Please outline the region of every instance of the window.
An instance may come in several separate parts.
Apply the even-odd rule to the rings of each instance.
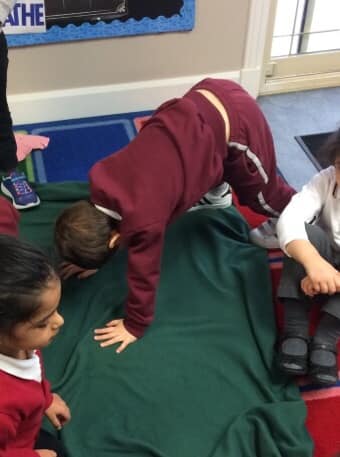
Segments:
[[[305,53],[320,52],[340,49],[340,0],[278,0],[271,52],[272,57],[290,56]]]
[[[340,81],[340,0],[272,0],[276,6],[273,10],[269,28],[265,81],[261,93],[268,93],[293,90],[298,90],[339,85]]]

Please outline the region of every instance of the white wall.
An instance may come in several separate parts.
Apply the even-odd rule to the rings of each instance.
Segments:
[[[247,36],[250,0],[196,0],[196,26],[192,32],[185,32],[115,38],[44,45],[10,49],[9,55],[8,92],[10,105],[15,124],[96,115],[155,108],[158,104],[170,97],[179,95],[203,76],[212,75],[239,80],[244,58]]]

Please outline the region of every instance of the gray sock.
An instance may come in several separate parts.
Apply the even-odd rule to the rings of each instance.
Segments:
[[[340,336],[340,319],[337,318],[325,312],[321,319],[314,336],[313,342],[317,344],[327,344],[331,346],[336,350],[337,342]],[[311,361],[319,365],[326,366],[333,366],[336,362],[336,355],[332,352],[325,350],[320,349],[312,351],[311,356]]]
[[[284,308],[284,324],[283,333],[287,333],[293,335],[301,335],[308,338],[309,332],[309,305],[299,300],[295,299],[287,298],[283,298],[282,301]]]
[[[284,308],[284,323],[283,334],[293,335],[282,344],[282,349],[286,354],[297,355],[297,356],[306,354],[307,348],[307,342],[303,339],[304,337],[307,341],[309,334],[309,305],[296,299],[284,298],[282,301]],[[300,335],[302,338],[294,338],[294,335]]]

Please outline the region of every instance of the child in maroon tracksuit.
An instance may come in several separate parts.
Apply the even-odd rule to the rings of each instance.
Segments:
[[[129,292],[126,305],[126,318],[109,322],[105,328],[96,330],[95,339],[101,341],[103,346],[121,342],[117,352],[121,352],[126,346],[142,335],[154,316],[155,295],[160,273],[160,262],[165,231],[168,224],[192,207],[220,207],[219,199],[225,199],[225,187],[221,184],[226,180],[236,193],[241,203],[260,213],[270,216],[278,216],[290,200],[295,191],[283,182],[276,172],[276,162],[272,137],[267,123],[255,100],[236,83],[224,80],[206,79],[195,86],[182,98],[169,101],[163,104],[146,123],[138,135],[129,145],[95,164],[90,172],[91,202],[79,202],[64,211],[58,219],[56,227],[56,241],[62,257],[70,263],[63,272],[65,276],[81,272],[85,269],[95,269],[103,263],[118,244],[123,242],[128,248],[128,280]],[[213,190],[222,188],[222,196]]]

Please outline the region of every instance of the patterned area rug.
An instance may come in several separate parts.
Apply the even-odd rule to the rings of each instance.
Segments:
[[[26,173],[30,181],[39,183],[69,181],[86,181],[88,172],[94,163],[111,153],[117,151],[126,145],[133,139],[145,118],[151,112],[141,112],[81,119],[53,122],[36,125],[28,125],[17,127],[16,132],[46,136],[50,138],[50,145],[44,150],[35,150],[19,167]]]

